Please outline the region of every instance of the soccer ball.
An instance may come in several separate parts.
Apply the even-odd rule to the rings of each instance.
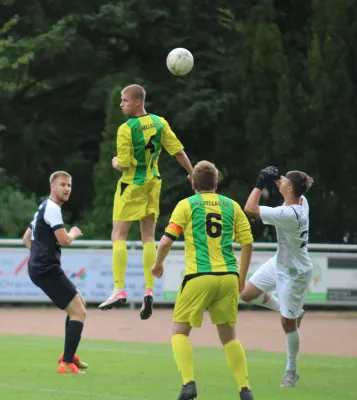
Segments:
[[[168,55],[166,61],[167,67],[171,73],[178,76],[182,76],[188,74],[192,70],[194,63],[194,59],[190,51],[186,49],[182,48],[176,48],[171,51]]]

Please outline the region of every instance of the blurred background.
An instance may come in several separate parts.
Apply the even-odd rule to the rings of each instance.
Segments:
[[[292,169],[301,169],[315,178],[315,185],[308,194],[311,210],[310,243],[357,243],[356,93],[357,65],[357,2],[353,0],[271,0],[259,1],[247,0],[222,2],[213,0],[171,0],[167,2],[138,0],[116,1],[3,0],[0,9],[0,238],[21,237],[39,202],[49,191],[48,177],[55,170],[63,169],[74,175],[72,198],[64,208],[65,223],[77,224],[83,229],[85,238],[110,239],[113,194],[120,174],[111,168],[111,158],[116,154],[116,129],[125,119],[120,110],[120,92],[124,86],[134,83],[142,84],[147,91],[147,111],[166,117],[194,163],[205,158],[215,162],[221,173],[220,192],[234,198],[243,206],[261,168],[269,164],[277,165],[283,173]],[[163,183],[161,215],[157,231],[158,239],[176,202],[192,192],[184,171],[169,157],[163,154],[160,161]],[[175,77],[166,69],[166,55],[175,47],[187,47],[195,57],[195,68],[186,77]],[[259,224],[253,224],[255,241],[275,241],[274,231]],[[282,200],[274,189],[265,204],[277,204]],[[138,230],[133,228],[130,239],[139,239]]]
[[[147,92],[147,111],[163,116],[183,143],[192,163],[208,158],[220,169],[220,193],[230,196],[243,206],[261,168],[267,165],[277,165],[283,174],[292,169],[303,170],[314,178],[315,184],[307,195],[310,205],[310,250],[343,252],[345,259],[331,261],[325,253],[316,262],[315,284],[329,269],[341,277],[341,268],[345,268],[347,274],[340,286],[349,285],[348,297],[357,299],[357,264],[354,253],[357,248],[357,165],[356,97],[357,63],[357,2],[353,0],[245,0],[224,2],[213,0],[149,0],[110,1],[106,0],[1,0],[0,12],[0,236],[3,240],[21,238],[39,204],[49,193],[48,177],[56,170],[65,170],[73,175],[73,190],[70,201],[62,208],[67,226],[78,224],[86,239],[110,241],[113,197],[120,173],[112,168],[111,159],[116,153],[116,135],[118,127],[125,119],[119,107],[122,87],[135,83],[143,85]],[[192,192],[184,170],[163,151],[159,164],[163,179],[161,210],[156,239],[160,239],[174,205]],[[166,69],[166,55],[175,47],[188,48],[195,57],[195,67],[186,77],[175,77]],[[252,226],[257,250],[274,251],[275,229],[253,221]],[[0,269],[26,264],[25,251],[19,251],[3,260]],[[272,188],[263,203],[277,206],[282,200],[276,189]],[[86,267],[103,263],[103,256],[97,258],[81,262]],[[110,286],[110,242],[107,242],[107,278]],[[138,225],[134,225],[129,240],[140,240]],[[84,277],[76,257],[76,270],[70,273]],[[258,254],[254,262],[257,266],[264,261]],[[137,268],[141,270],[141,262],[138,257]],[[330,274],[331,283],[337,276]]]

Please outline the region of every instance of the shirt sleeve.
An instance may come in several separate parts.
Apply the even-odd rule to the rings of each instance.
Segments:
[[[281,226],[292,221],[296,221],[297,217],[296,213],[293,207],[287,206],[271,207],[263,206],[259,206],[260,213],[260,217],[263,223],[267,225]]]
[[[238,203],[234,202],[235,226],[235,239],[238,244],[242,247],[246,246],[253,243],[253,238],[249,221],[247,217],[243,211]]]
[[[160,117],[161,122],[164,124],[162,131],[161,141],[163,146],[168,153],[172,156],[184,149],[184,148],[182,144],[175,134],[171,129],[168,123],[164,118]]]
[[[50,225],[53,230],[54,231],[61,228],[64,228],[64,224],[61,211],[59,207],[53,204],[49,203],[46,208],[44,215],[44,219],[47,224]]]
[[[187,200],[181,200],[177,205],[174,210],[172,214],[168,225],[165,230],[165,235],[169,237],[170,239],[175,240],[180,236],[181,232],[185,230],[187,223],[186,211],[187,205]]]
[[[132,159],[132,145],[131,134],[130,129],[127,124],[123,124],[118,128],[117,139],[117,152],[118,164],[123,167],[129,167],[131,163]]]
[[[309,213],[309,204],[305,196],[301,196],[302,202],[302,206],[304,210],[308,215]]]

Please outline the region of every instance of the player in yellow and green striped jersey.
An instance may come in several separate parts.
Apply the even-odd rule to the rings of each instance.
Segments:
[[[183,166],[190,176],[192,170],[192,166],[183,149],[183,145],[176,136],[165,119],[159,116],[147,113],[144,107],[146,91],[140,85],[130,85],[123,90],[121,106],[123,113],[129,116],[128,120],[119,127],[117,138],[117,156],[112,159],[113,168],[123,172],[118,184],[114,199],[113,216],[113,229],[112,234],[113,248],[112,265],[114,281],[114,290],[107,300],[100,304],[99,309],[110,309],[116,304],[122,304],[126,302],[126,296],[124,279],[128,260],[126,241],[129,230],[133,221],[140,221],[141,238],[143,243],[143,261],[145,284],[144,300],[140,313],[141,319],[147,319],[151,316],[152,312],[154,278],[151,273],[151,267],[156,257],[155,236],[155,228],[159,213],[159,205],[161,186],[161,179],[158,167],[159,156],[163,148]]]
[[[225,350],[227,361],[237,382],[241,400],[254,400],[249,386],[247,367],[244,349],[236,337],[235,328],[238,306],[238,291],[243,290],[245,281],[251,258],[253,239],[249,222],[238,203],[229,198],[216,193],[218,182],[218,172],[214,165],[207,161],[202,161],[195,166],[192,175],[192,186],[196,194],[179,202],[172,214],[168,225],[158,247],[157,257],[152,269],[153,275],[160,278],[164,270],[163,263],[173,243],[182,232],[184,234],[186,271],[176,300],[173,317],[173,327],[172,346],[176,363],[181,374],[183,383],[179,400],[190,400],[197,396],[193,370],[193,358],[192,349],[188,337],[192,327],[201,327],[204,311],[208,309],[212,323],[217,326],[218,333]],[[241,247],[240,267],[238,272],[238,264],[233,248],[233,241],[237,241]]]

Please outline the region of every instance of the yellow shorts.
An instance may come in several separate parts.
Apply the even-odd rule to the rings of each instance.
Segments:
[[[230,326],[234,326],[237,320],[238,304],[238,276],[230,273],[225,275],[201,275],[185,281],[184,279],[179,290],[175,305],[173,317],[173,322],[190,323],[190,327],[200,327],[203,319],[203,314],[206,309],[209,311],[210,317],[213,324],[224,324],[228,323]]]
[[[113,221],[138,221],[151,214],[155,214],[155,222],[158,218],[159,214],[159,204],[161,188],[161,179],[156,178],[152,178],[143,185],[128,184],[124,183],[119,180],[114,198],[113,215]]]

